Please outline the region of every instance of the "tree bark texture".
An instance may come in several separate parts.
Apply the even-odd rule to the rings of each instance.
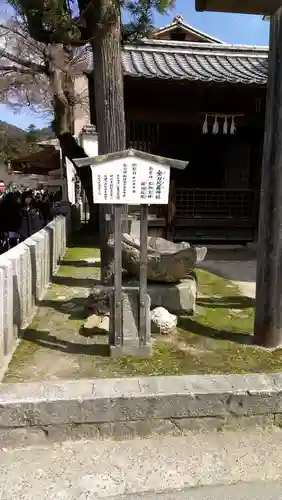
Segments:
[[[97,0],[94,7],[95,12],[96,30],[91,42],[93,54],[93,74],[95,94],[96,122],[99,141],[99,155],[126,149],[126,132],[124,110],[124,99],[123,76],[121,57],[121,25],[119,5],[115,0]],[[101,248],[101,264],[103,281],[112,276],[113,268],[113,256],[107,243],[114,233],[113,220],[113,205],[100,205],[99,210],[99,228]],[[87,25],[94,24],[89,10],[87,17]],[[123,231],[128,231],[128,222],[123,221]],[[127,207],[122,205],[122,213],[127,214]],[[111,219],[107,222],[105,214],[111,214]]]
[[[87,156],[83,148],[77,142],[73,136],[74,120],[75,93],[73,80],[69,74],[57,66],[56,62],[52,63],[52,52],[50,51],[48,60],[49,60],[48,74],[51,83],[53,94],[53,102],[54,114],[53,129],[59,140],[63,155],[67,157],[71,161],[76,158],[82,158]],[[92,180],[90,167],[79,169],[75,167],[76,171],[86,195],[91,213],[93,204],[93,199]],[[65,64],[72,60],[72,52],[65,47]]]
[[[282,345],[282,7],[271,18],[268,81],[264,145],[261,186],[259,232],[258,241],[256,296],[255,332],[254,340],[256,344],[266,347],[277,347]]]

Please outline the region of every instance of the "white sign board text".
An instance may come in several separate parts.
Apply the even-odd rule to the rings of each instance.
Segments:
[[[142,159],[131,157],[120,159],[91,166],[92,174],[94,204],[126,204],[130,205],[153,204],[168,204],[169,195],[170,173],[170,167],[156,162],[148,162]]]

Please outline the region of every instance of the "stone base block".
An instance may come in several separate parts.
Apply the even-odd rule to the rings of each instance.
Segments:
[[[124,357],[131,356],[143,358],[147,358],[151,357],[152,353],[152,348],[151,344],[149,344],[145,346],[139,346],[135,345],[129,346],[130,345],[122,346],[110,346],[110,356],[114,358]]]
[[[147,316],[147,320],[143,334],[147,342],[146,345],[140,345],[140,334],[139,330],[140,326],[139,315],[139,296],[134,292],[122,293],[122,345],[119,345],[120,341],[117,337],[115,330],[115,324],[114,313],[112,315],[112,320],[110,328],[110,353],[111,357],[122,357],[131,356],[147,358],[151,356],[150,340],[151,338],[150,307],[150,298],[148,294],[146,296],[146,304],[145,304]],[[114,303],[110,308],[114,311]]]
[[[191,276],[191,279],[187,279],[177,284],[171,284],[167,283],[163,284],[155,283],[157,284],[148,283],[148,293],[151,299],[151,308],[163,307],[172,313],[179,313],[183,312],[193,314],[195,310],[197,294],[197,283]]]

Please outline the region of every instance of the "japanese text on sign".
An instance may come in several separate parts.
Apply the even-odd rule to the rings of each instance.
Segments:
[[[168,204],[169,186],[170,170],[169,166],[157,164],[153,162],[151,163],[138,159],[129,158],[125,160],[115,160],[111,162],[93,166],[92,171],[94,203],[122,203],[134,205],[143,204]]]

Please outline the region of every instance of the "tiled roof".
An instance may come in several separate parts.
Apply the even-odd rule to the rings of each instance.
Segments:
[[[265,84],[267,80],[267,59],[268,53],[267,49],[237,46],[220,45],[200,43],[178,42],[151,41],[143,42],[137,46],[126,46],[123,52],[123,64],[124,74],[128,76],[137,77],[171,79],[180,79],[194,81],[226,83],[249,83]]]
[[[123,48],[122,61],[124,75],[136,78],[151,78],[209,82],[254,84],[263,85],[267,84],[268,47],[258,47],[222,44],[186,42],[155,40],[145,40],[135,45],[128,45]],[[89,70],[93,66],[91,60]]]

